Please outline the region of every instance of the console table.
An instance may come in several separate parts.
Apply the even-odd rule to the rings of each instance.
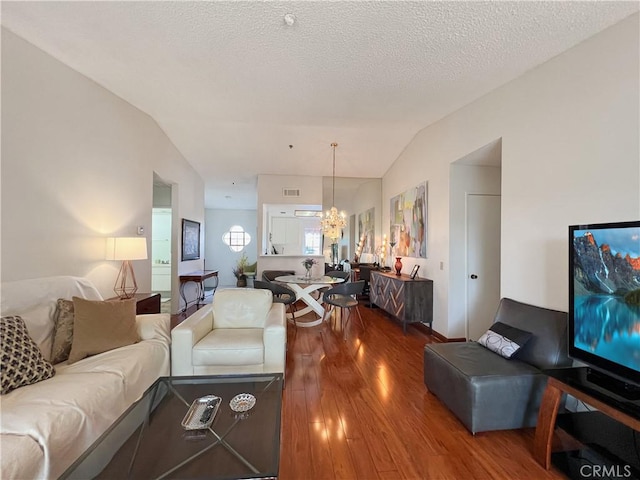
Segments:
[[[205,297],[204,280],[211,278],[215,278],[215,284],[213,288],[214,294],[218,284],[218,270],[200,270],[178,276],[180,283],[179,291],[185,305],[181,312],[185,312],[188,306],[188,304],[185,293],[185,285],[190,282],[195,282],[197,287],[196,300],[196,308],[200,306],[203,302]]]
[[[538,463],[547,469],[551,468],[552,442],[557,419],[560,427],[584,445],[596,450],[607,451],[607,457],[618,456],[625,465],[638,461],[635,450],[627,454],[623,451],[613,452],[619,445],[621,436],[628,435],[629,440],[623,443],[633,445],[634,431],[624,433],[624,428],[640,432],[640,403],[622,400],[587,381],[587,367],[576,367],[547,370],[548,382],[542,398],[535,435],[533,453],[534,457]],[[557,416],[562,396],[566,393],[599,410],[597,411],[569,413]],[[571,468],[571,462],[586,460],[593,464],[602,465],[600,460],[589,459],[589,455],[583,454],[568,457],[569,451],[561,454],[554,453],[554,458],[558,457],[567,468]],[[571,448],[575,449],[575,442]]]
[[[371,303],[383,309],[403,323],[403,333],[406,334],[406,324],[419,322],[428,324],[431,334],[433,318],[433,281],[429,279],[412,278],[403,274],[398,276],[391,272],[371,271],[371,280],[370,295]]]

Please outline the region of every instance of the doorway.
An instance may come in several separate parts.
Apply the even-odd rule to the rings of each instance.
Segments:
[[[493,320],[498,301],[492,297],[500,290],[499,272],[500,268],[500,254],[495,252],[495,248],[499,249],[500,230],[499,213],[501,189],[502,152],[501,139],[497,139],[457,159],[450,167],[450,173],[449,292],[449,322],[446,334],[448,338],[463,339],[478,338],[477,333]],[[499,243],[494,243],[494,253],[486,254],[482,252],[486,244],[483,233],[474,231],[474,228],[482,226],[485,214],[480,211],[487,202],[493,205],[493,220],[486,222],[493,230],[493,234]],[[477,259],[488,258],[487,254],[492,257],[491,264],[497,271],[498,275],[475,271],[480,267],[473,263]],[[486,287],[488,282],[493,282],[492,292],[481,308],[478,304],[478,297],[481,293],[475,292],[482,282]],[[441,261],[439,265],[440,270],[446,270],[446,263]],[[477,275],[476,279],[471,279],[470,275]],[[491,197],[488,201],[484,196]]]
[[[152,275],[152,292],[161,294],[161,313],[171,313],[172,283],[172,187],[161,179],[154,173],[151,243]]]

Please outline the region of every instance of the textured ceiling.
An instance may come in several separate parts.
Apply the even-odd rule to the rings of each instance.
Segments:
[[[4,26],[151,115],[206,182],[206,207],[256,208],[256,174],[331,175],[331,142],[337,141],[336,168],[338,176],[381,177],[419,130],[638,10],[638,2],[498,2],[308,1],[274,2],[252,1],[205,2],[1,2],[1,21]],[[287,12],[296,15],[296,23],[289,27],[283,20]]]

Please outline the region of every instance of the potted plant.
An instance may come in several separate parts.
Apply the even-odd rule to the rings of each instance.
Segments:
[[[245,274],[247,270],[248,262],[248,258],[244,252],[237,262],[235,267],[232,269],[233,273],[237,279],[237,287],[246,287],[247,283],[247,278]]]

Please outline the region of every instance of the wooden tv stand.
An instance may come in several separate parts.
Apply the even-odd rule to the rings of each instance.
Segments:
[[[571,395],[577,399],[597,409],[599,412],[589,412],[601,416],[606,416],[640,433],[640,402],[626,401],[591,384],[586,379],[587,367],[577,367],[548,370],[544,372],[549,376],[547,386],[542,398],[535,435],[533,453],[534,457],[538,463],[549,470],[551,464],[552,444],[558,411],[563,393]]]

